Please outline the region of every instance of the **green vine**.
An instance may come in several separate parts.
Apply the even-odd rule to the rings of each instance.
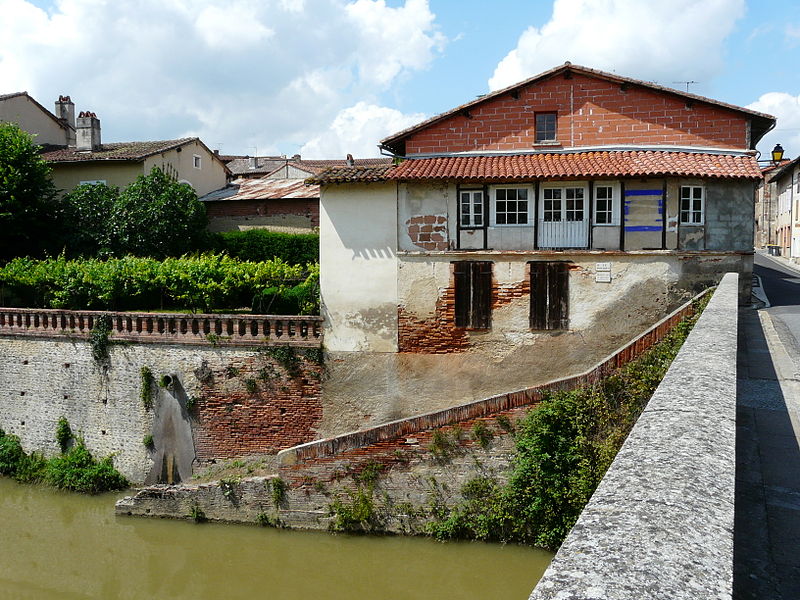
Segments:
[[[112,321],[110,315],[100,315],[95,321],[94,326],[91,330],[89,340],[94,360],[98,363],[106,363],[109,357],[109,348],[111,344],[110,337],[112,330]]]
[[[68,420],[63,416],[58,419],[55,436],[62,453],[65,453],[69,447],[71,441],[73,440],[74,436],[71,430]]]
[[[152,409],[153,405],[153,396],[154,378],[152,372],[148,366],[142,366],[140,370],[140,398],[145,409],[148,410]]]

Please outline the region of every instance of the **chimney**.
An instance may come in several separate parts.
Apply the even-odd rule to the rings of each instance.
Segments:
[[[299,161],[301,160],[301,156],[300,154],[297,154],[293,155],[291,160],[295,161]]]
[[[348,153],[346,157],[346,161],[348,167],[349,165],[350,167],[354,166],[354,159],[352,155],[353,154]]]
[[[101,134],[100,121],[93,112],[86,111],[80,113],[77,120],[76,135],[76,150],[81,151],[98,151],[101,147]]]
[[[254,157],[249,157],[249,169],[256,169],[258,166],[258,162],[257,157],[253,156]]]
[[[76,141],[75,138],[75,105],[71,100],[70,96],[66,96],[60,95],[55,104],[55,113],[56,117],[68,126],[66,130],[66,141],[68,146],[74,146]]]

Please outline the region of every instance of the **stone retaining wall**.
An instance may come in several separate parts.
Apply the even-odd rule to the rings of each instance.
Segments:
[[[649,598],[684,600],[732,598],[733,554],[737,324],[737,275],[729,272],[723,280],[581,516],[529,599],[534,600],[575,600],[579,599],[638,600]]]
[[[570,389],[594,382],[633,359],[659,341],[684,317],[695,310],[691,301],[588,371],[578,376],[552,382],[539,388],[523,390],[327,439],[311,442],[281,451],[278,456],[279,467],[277,476],[286,486],[285,495],[279,504],[275,504],[270,486],[261,478],[180,487],[156,486],[144,489],[117,504],[117,514],[152,516],[184,517],[198,509],[212,520],[252,522],[263,519],[289,527],[326,530],[331,524],[331,506],[337,502],[351,506],[361,493],[368,494],[373,508],[374,526],[383,531],[418,532],[427,520],[420,508],[430,508],[431,502],[451,506],[460,502],[462,485],[477,477],[489,477],[502,484],[507,480],[516,443],[506,429],[538,402],[545,390]],[[432,449],[443,440],[449,440],[444,451]],[[489,432],[483,441],[475,431]]]

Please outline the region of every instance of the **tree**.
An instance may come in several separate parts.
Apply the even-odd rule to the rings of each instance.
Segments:
[[[113,248],[110,238],[110,218],[115,204],[119,197],[119,189],[99,183],[80,185],[67,194],[63,200],[64,222],[67,233],[67,251],[72,256],[106,256],[112,253]]]
[[[60,214],[55,188],[50,177],[50,167],[41,157],[37,146],[30,135],[14,124],[0,122],[0,262],[18,256],[32,255],[39,256],[60,246],[60,229],[58,225]]]
[[[200,202],[191,186],[174,181],[157,168],[153,168],[149,175],[140,177],[121,192],[111,211],[109,239],[115,254],[120,255],[128,254],[158,258],[176,256],[205,246],[208,235],[206,229],[208,222],[204,205]]]

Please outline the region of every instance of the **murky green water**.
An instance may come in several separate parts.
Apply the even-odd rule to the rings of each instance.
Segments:
[[[267,598],[271,600],[294,599],[464,599],[525,600],[551,559],[550,553],[530,548],[474,543],[441,543],[419,538],[346,536],[312,532],[284,531],[244,526],[208,524],[198,525],[177,521],[115,517],[113,511],[114,496],[89,497],[63,493],[40,487],[20,485],[0,477],[0,598],[29,600],[71,599],[206,599]]]

